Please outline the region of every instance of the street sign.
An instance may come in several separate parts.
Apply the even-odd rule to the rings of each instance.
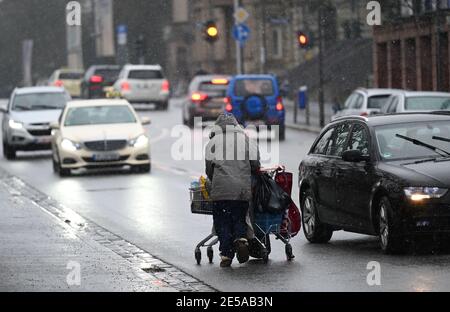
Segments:
[[[232,31],[234,39],[240,43],[242,45],[247,41],[250,35],[250,28],[245,24],[237,24],[233,26],[233,31]]]
[[[126,45],[127,43],[127,36],[128,30],[126,25],[120,24],[122,25],[118,25],[117,28],[116,33],[117,31],[117,40],[119,45]]]
[[[234,18],[237,24],[241,24],[245,22],[248,19],[249,15],[249,14],[244,8],[240,7],[235,11],[234,16]]]

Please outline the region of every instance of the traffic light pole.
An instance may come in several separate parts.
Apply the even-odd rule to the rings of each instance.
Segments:
[[[322,18],[322,7],[319,7],[318,12],[318,17],[319,47],[319,82],[318,97],[319,105],[320,123],[320,127],[324,127],[325,125],[324,106],[324,89],[323,66],[323,41]]]

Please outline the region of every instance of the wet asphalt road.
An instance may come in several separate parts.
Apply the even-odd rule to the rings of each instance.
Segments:
[[[219,269],[216,247],[215,264],[207,264],[205,251],[202,265],[196,265],[193,254],[195,244],[210,232],[212,221],[210,217],[190,214],[188,188],[191,180],[203,173],[203,161],[172,160],[171,150],[176,138],[171,136],[172,128],[182,120],[178,101],[172,101],[169,112],[143,111],[139,114],[151,117],[152,123],[148,128],[152,143],[153,170],[151,174],[132,174],[125,171],[118,172],[82,173],[66,178],[61,178],[53,173],[49,153],[32,153],[20,154],[17,160],[9,162],[0,156],[0,166],[87,218],[160,258],[176,266],[221,291],[425,291],[450,291],[450,252],[411,254],[400,256],[385,256],[379,251],[377,238],[338,231],[328,245],[308,245],[302,233],[291,240],[296,258],[293,262],[286,262],[283,244],[272,240],[272,252],[269,263],[265,265],[257,260],[243,265],[234,264],[231,269]],[[286,141],[280,145],[280,162],[293,172],[297,181],[297,166],[315,138],[315,134],[288,130]],[[366,266],[371,261],[378,261],[381,266],[381,286],[369,286],[366,281],[368,271]],[[193,136],[198,139],[202,137],[201,130],[195,130]],[[294,198],[298,202],[297,190],[294,185]]]

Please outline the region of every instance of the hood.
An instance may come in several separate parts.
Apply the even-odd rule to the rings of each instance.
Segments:
[[[383,167],[384,171],[387,171],[413,186],[434,186],[450,188],[450,161],[433,161],[415,164],[404,160],[402,161],[397,161],[390,163],[384,163]]]
[[[57,122],[62,110],[38,110],[36,111],[12,111],[8,114],[10,114],[10,118],[16,121],[21,122],[25,124],[37,124]]]
[[[231,131],[236,132],[243,132],[243,128],[241,127],[236,119],[233,114],[227,113],[223,113],[221,114],[220,114],[215,123],[211,132],[210,137],[212,138],[217,133],[224,133],[231,130]]]
[[[142,134],[146,133],[143,128],[140,124],[136,123],[135,124],[93,125],[66,127],[61,128],[61,133],[62,137],[77,142],[82,142],[104,140],[130,140],[135,138]]]

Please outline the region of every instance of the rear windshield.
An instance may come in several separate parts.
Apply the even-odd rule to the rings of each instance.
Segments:
[[[202,82],[199,87],[199,91],[201,91],[211,97],[225,97],[227,92],[228,84],[214,84],[211,82]]]
[[[136,121],[135,117],[129,107],[125,105],[112,105],[108,106],[99,106],[77,107],[70,108],[66,116],[64,124],[66,127],[73,126],[91,125],[108,124],[135,123]]]
[[[243,97],[251,95],[255,95],[270,96],[274,95],[274,90],[273,81],[269,79],[240,79],[236,81],[235,88],[235,92],[236,96],[240,96]]]
[[[163,79],[163,76],[161,71],[157,70],[131,70],[128,75],[128,78],[131,79],[145,80],[158,79]]]
[[[390,94],[388,95],[383,95],[373,96],[369,97],[368,102],[368,108],[371,109],[381,109],[385,103],[386,103],[390,96]]]
[[[47,110],[55,110],[63,109],[67,103],[68,97],[66,94],[53,92],[54,93],[38,93],[28,94],[16,95],[12,104],[12,111],[24,111]]]
[[[68,73],[70,72],[66,72],[64,73],[60,73],[59,75],[59,79],[64,80],[77,80],[82,78],[83,74],[84,73],[74,73],[76,72]]]
[[[118,77],[120,72],[120,69],[98,69],[95,71],[95,75],[101,76],[106,80],[110,81],[115,80],[117,80]]]
[[[437,110],[435,111],[442,110],[450,110],[450,97],[423,96],[421,97],[411,97],[406,99],[405,108],[407,110],[432,110],[430,111]]]

